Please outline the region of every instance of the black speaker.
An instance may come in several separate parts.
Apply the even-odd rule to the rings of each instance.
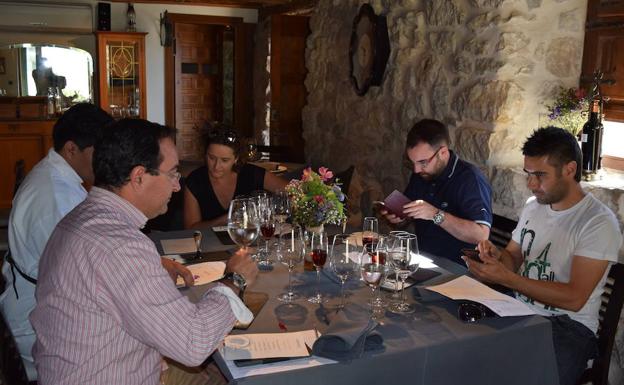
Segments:
[[[111,4],[107,3],[99,2],[97,5],[97,31],[111,31]]]

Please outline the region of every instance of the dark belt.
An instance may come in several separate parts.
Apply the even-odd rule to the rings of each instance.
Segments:
[[[37,282],[36,278],[31,277],[25,273],[20,269],[12,258],[10,248],[9,248],[5,255],[5,259],[7,263],[9,263],[11,271],[13,281],[12,285],[17,299],[20,299],[16,287],[16,281],[15,270],[26,280],[36,286]]]

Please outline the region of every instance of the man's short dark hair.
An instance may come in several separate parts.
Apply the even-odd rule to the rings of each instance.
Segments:
[[[564,129],[552,126],[538,128],[525,142],[522,148],[522,152],[524,156],[537,157],[548,156],[548,163],[553,166],[559,168],[572,161],[576,161],[577,167],[575,179],[578,183],[581,179],[582,166],[581,165],[581,152],[576,139],[573,135]]]
[[[101,108],[89,103],[80,103],[73,106],[62,115],[55,124],[53,128],[53,142],[55,151],[59,152],[63,147],[67,141],[72,141],[82,150],[95,144],[100,139],[104,127],[113,122],[113,118]]]
[[[176,130],[172,128],[140,119],[122,119],[111,126],[104,134],[101,141],[96,144],[93,156],[93,164],[95,179],[95,186],[111,189],[121,187],[128,182],[132,169],[137,166],[144,166],[149,174],[158,175],[158,169],[163,159],[160,150],[160,141],[166,138],[175,139]]]
[[[432,119],[422,119],[413,126],[407,135],[406,144],[406,148],[412,148],[422,142],[426,143],[433,147],[444,145],[450,145],[450,137],[448,129],[442,122]]]

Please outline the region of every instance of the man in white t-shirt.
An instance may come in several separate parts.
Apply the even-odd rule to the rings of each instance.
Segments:
[[[560,385],[576,384],[588,361],[597,354],[597,342],[596,335],[601,293],[611,264],[617,263],[622,236],[614,213],[591,194],[584,192],[580,184],[581,170],[581,153],[575,137],[560,128],[548,127],[536,130],[527,140],[522,148],[528,188],[535,194],[526,203],[510,242],[503,251],[498,249],[488,241],[481,241],[478,246],[483,264],[464,258],[471,272],[481,280],[503,285],[515,291],[517,297],[540,314],[546,316],[552,322],[553,340],[558,366]]]

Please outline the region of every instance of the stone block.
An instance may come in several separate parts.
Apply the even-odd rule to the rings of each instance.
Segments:
[[[556,76],[564,78],[566,77],[579,75],[580,62],[582,50],[582,39],[571,37],[565,37],[553,39],[550,43],[546,52],[545,62],[547,71]]]

